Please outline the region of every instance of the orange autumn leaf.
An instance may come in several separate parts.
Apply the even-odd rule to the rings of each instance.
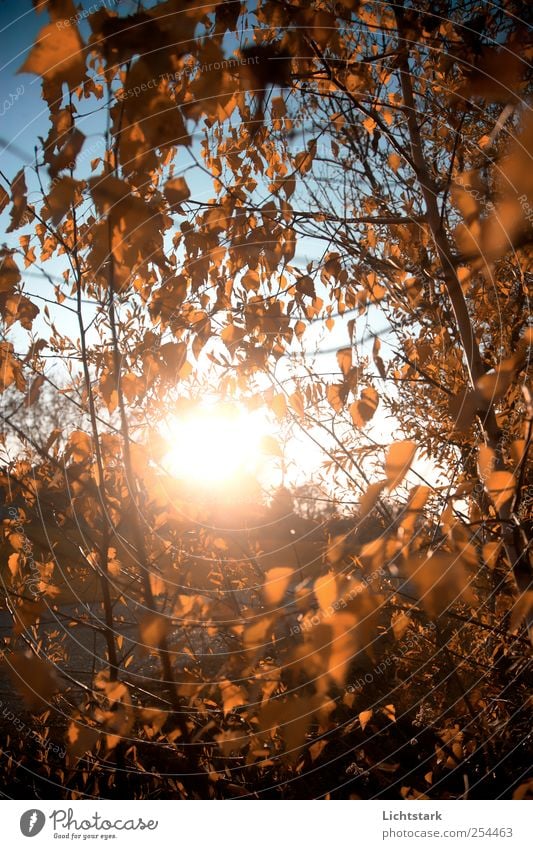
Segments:
[[[385,464],[385,472],[389,489],[391,490],[399,485],[407,473],[414,458],[416,451],[416,446],[411,440],[405,440],[400,442],[392,444],[387,453]]]
[[[289,586],[293,573],[293,569],[286,567],[275,567],[267,571],[265,575],[265,582],[263,588],[263,593],[265,600],[268,604],[273,606],[281,603]]]
[[[354,425],[359,428],[363,428],[373,417],[379,403],[379,396],[375,389],[371,387],[363,389],[359,400],[350,405],[349,410]]]

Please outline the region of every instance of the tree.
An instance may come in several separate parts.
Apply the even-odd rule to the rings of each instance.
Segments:
[[[47,3],[49,18],[20,71],[40,75],[52,125],[32,165],[5,182],[4,205],[12,201],[9,236],[1,254],[0,307],[7,332],[16,321],[30,334],[27,345],[7,334],[0,346],[4,390],[35,393],[47,378],[46,357],[73,364],[65,395],[84,415],[63,439],[31,440],[32,465],[22,456],[5,471],[3,484],[15,512],[5,521],[4,591],[14,618],[14,643],[4,659],[16,681],[35,680],[28,707],[68,702],[68,778],[61,766],[48,767],[64,793],[165,792],[173,795],[226,796],[263,793],[434,798],[508,791],[516,780],[503,768],[493,780],[499,756],[514,752],[513,734],[524,733],[527,671],[525,627],[533,625],[529,504],[533,403],[527,386],[532,338],[529,317],[532,192],[529,165],[532,142],[524,3],[482,7],[472,3],[259,2],[255,8],[166,1],[124,17],[103,7],[88,17],[88,40],[71,3]],[[168,473],[160,421],[171,406],[183,417],[207,386],[221,397],[253,407],[266,402],[280,426],[301,430],[325,452],[325,489],[280,490],[268,504],[252,483],[247,504],[198,497]],[[67,651],[70,640],[40,625],[45,612],[98,635],[103,658],[86,684],[64,669],[61,687],[46,662]],[[337,350],[333,383],[305,356],[309,325],[318,322],[350,342]],[[42,305],[24,292],[22,264],[48,273],[55,304],[39,316],[39,339],[30,335]],[[105,143],[104,154],[88,164],[83,113],[89,105]],[[356,502],[344,515],[302,510],[301,498]],[[432,461],[432,472],[415,485],[410,471],[416,452]],[[393,417],[395,432],[388,437],[371,426],[383,408]],[[61,613],[61,605],[89,599],[93,606]],[[303,268],[296,250],[321,247]],[[57,327],[61,311],[70,313],[68,332]],[[525,766],[521,752],[511,763],[517,776]],[[60,54],[47,47],[62,30]],[[205,201],[205,179],[212,181],[214,197]],[[156,661],[162,683],[149,682]],[[112,755],[118,771],[105,771]]]

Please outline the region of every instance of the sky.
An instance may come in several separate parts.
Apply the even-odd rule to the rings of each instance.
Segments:
[[[49,127],[48,107],[41,99],[41,80],[33,75],[17,73],[41,28],[48,22],[47,13],[35,14],[31,0],[0,0],[0,41],[2,48],[0,63],[0,169],[11,180],[22,166],[34,160],[34,144],[48,135]],[[335,351],[350,344],[346,318],[337,318],[332,331],[326,331],[324,321],[315,322],[304,334],[304,348],[311,353],[316,352],[314,367],[318,373],[335,375],[338,371]],[[76,176],[87,175],[87,162],[104,150],[102,117],[93,109],[97,104],[89,100],[80,104],[78,126],[86,137],[79,159],[80,166]],[[187,172],[187,179],[195,197],[208,199],[214,196],[212,182],[200,170]],[[306,238],[299,242],[295,261],[302,269],[311,259],[317,260],[323,251],[322,244]],[[25,291],[29,294],[52,294],[50,285],[34,267],[24,273]],[[397,423],[385,417],[384,409],[378,409],[371,431],[378,442],[388,441]],[[75,318],[64,310],[56,310],[53,315],[59,330],[77,337],[77,324]],[[303,438],[299,452],[307,452],[306,473],[319,465],[321,455],[317,448]],[[77,6],[87,12],[101,6],[111,7],[113,0],[86,0]],[[28,335],[17,326],[9,334],[15,344],[24,344]],[[136,4],[127,0],[119,0],[115,6],[123,14],[132,13]],[[287,360],[281,362],[277,374],[282,378],[293,373],[293,364]],[[54,260],[47,265],[48,272],[59,277],[64,266],[60,260]],[[30,198],[39,188],[35,177],[28,168],[27,177]],[[190,128],[193,139],[193,154],[199,155],[199,132],[192,124]],[[193,162],[182,147],[177,171]],[[82,36],[87,40],[90,30],[82,14],[79,26]],[[47,335],[41,314],[34,323],[34,330]],[[18,244],[20,230],[8,236],[8,244]],[[8,224],[9,206],[0,217],[2,229]],[[374,317],[375,330],[381,330],[386,320]],[[431,472],[426,462],[420,467],[426,475]],[[372,340],[368,339],[366,350],[370,353]],[[359,335],[362,329],[357,325]]]

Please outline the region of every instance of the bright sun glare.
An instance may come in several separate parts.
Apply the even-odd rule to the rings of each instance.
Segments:
[[[164,465],[173,476],[201,485],[218,485],[236,480],[243,475],[257,473],[262,457],[262,440],[272,429],[263,410],[248,411],[232,404],[215,404],[207,406],[198,407],[182,415],[167,419],[164,436],[171,447],[164,460]]]

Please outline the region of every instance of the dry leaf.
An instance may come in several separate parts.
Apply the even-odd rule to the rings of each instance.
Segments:
[[[277,605],[282,601],[289,586],[293,572],[292,568],[284,567],[277,567],[267,571],[265,575],[265,583],[263,589],[263,594],[266,602],[270,605]]]
[[[407,440],[392,444],[388,451],[385,463],[385,472],[389,489],[391,490],[399,485],[407,473],[413,460],[416,450],[416,446],[414,442]]]

